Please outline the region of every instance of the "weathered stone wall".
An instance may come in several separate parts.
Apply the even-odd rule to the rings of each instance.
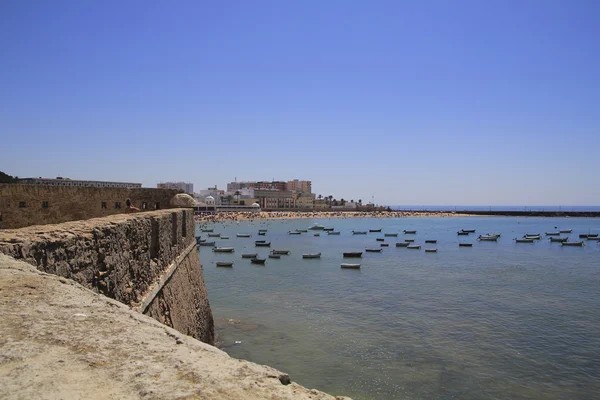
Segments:
[[[126,199],[130,198],[134,206],[143,210],[167,209],[172,207],[170,203],[171,199],[182,191],[167,189],[139,188],[104,188],[78,187],[19,184],[0,184],[0,229],[19,228],[32,225],[53,224],[126,213]]]
[[[198,253],[194,244],[193,249],[185,256],[165,286],[155,296],[146,310],[142,310],[145,314],[187,335],[192,336],[206,343],[214,343],[214,326],[205,285],[202,273],[198,271]],[[204,321],[204,324],[197,324],[196,320]],[[189,290],[192,286],[195,290]]]
[[[141,213],[116,215],[109,217],[63,223],[58,225],[38,225],[20,229],[0,230],[0,251],[17,259],[22,259],[36,266],[38,270],[72,279],[84,286],[137,309],[147,310],[151,316],[182,332],[209,343],[213,342],[213,321],[195,245],[195,229],[192,209],[172,209]]]

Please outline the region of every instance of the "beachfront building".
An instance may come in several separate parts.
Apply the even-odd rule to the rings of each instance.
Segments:
[[[287,182],[279,181],[249,181],[247,182],[231,182],[227,184],[227,192],[230,193],[243,189],[269,190],[285,191],[287,187]]]
[[[283,190],[256,190],[256,188],[254,192],[258,203],[262,209],[272,210],[273,209],[296,209],[296,194],[292,192]]]
[[[313,209],[314,207],[315,198],[315,194],[303,192],[301,192],[296,194],[296,208],[301,209]]]
[[[329,206],[329,201],[325,199],[316,199],[318,200],[314,200],[314,209],[322,210],[331,208]]]
[[[162,182],[157,184],[157,188],[168,189],[176,189],[183,190],[184,192],[193,196],[194,192],[193,191],[193,185],[192,183],[182,182]]]
[[[305,193],[312,193],[312,185],[311,181],[301,180],[296,179],[294,180],[288,181],[286,186],[288,191],[298,192]]]
[[[221,198],[225,195],[225,191],[223,190],[219,190],[216,186],[214,187],[210,187],[206,189],[202,189],[196,194],[194,196],[197,200],[202,201],[207,197],[210,196],[214,198],[215,200],[215,204],[217,205],[221,205]]]
[[[44,178],[41,177],[37,178],[27,178],[19,179],[18,183],[21,184],[40,185],[55,186],[87,187],[110,188],[141,188],[143,184],[139,183],[121,182],[101,181],[79,180],[75,180],[68,178],[61,177],[53,178]]]

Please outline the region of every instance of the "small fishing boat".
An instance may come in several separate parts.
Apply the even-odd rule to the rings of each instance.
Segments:
[[[232,247],[214,247],[213,250],[213,252],[224,253],[229,253],[234,252],[234,248]]]
[[[396,245],[396,247],[407,247],[411,244],[408,242],[397,242]]]
[[[269,258],[276,259],[280,259],[281,257],[281,255],[277,254],[270,253],[268,256]]]
[[[232,267],[233,265],[233,261],[217,261],[216,264],[217,267]]]
[[[540,237],[541,239],[541,235],[540,233],[536,234],[529,234],[527,233],[522,237],[527,238],[531,238]]]
[[[589,241],[600,241],[600,237],[592,237],[588,236],[587,239]]]
[[[389,244],[387,243],[380,243],[380,246],[383,247],[389,247]]]
[[[437,243],[437,240],[433,239],[429,239],[431,240],[425,240],[425,243]]]
[[[200,237],[196,237],[196,243],[201,243],[206,241],[206,239]]]
[[[315,224],[311,226],[307,229],[310,230],[325,230],[325,227],[323,225],[317,224]]]
[[[475,233],[476,231],[476,229],[461,229],[462,232],[471,233]]]
[[[264,243],[267,241],[265,240],[257,240],[256,239],[255,244],[258,243]]]
[[[255,242],[255,246],[258,247],[269,247],[271,246],[271,242]]]
[[[566,237],[562,238],[560,237],[558,238],[554,237],[550,237],[550,242],[558,242],[562,243],[563,242],[567,242],[569,238],[570,237]]]
[[[523,238],[527,239],[540,240],[541,240],[541,235],[524,235]]]
[[[219,233],[210,233],[209,232],[208,237],[220,237],[221,234]]]
[[[459,247],[471,247],[474,245],[471,243],[459,243]]]
[[[327,232],[333,231],[335,229],[333,228],[324,228],[323,230]]]
[[[321,253],[320,252],[318,253],[314,253],[302,254],[302,258],[305,259],[316,259],[321,257]]]
[[[212,241],[212,242],[203,241],[205,242],[197,243],[198,246],[211,246],[211,247],[215,245],[216,242]]]
[[[501,235],[493,234],[488,234],[484,235],[479,235],[478,239],[481,240],[496,241],[500,236]]]
[[[587,234],[587,237],[590,238],[595,238],[599,236],[599,234]]]
[[[238,233],[237,232],[236,237],[241,238],[250,238],[251,236],[251,234],[247,233]]]
[[[415,234],[418,232],[415,230],[404,230],[404,232],[403,230],[404,234]]]
[[[425,252],[429,253],[433,253],[437,252],[437,248],[428,248],[430,249],[425,249]]]
[[[254,264],[265,264],[266,259],[264,258],[253,258],[249,261]]]
[[[420,249],[421,247],[421,245],[411,244],[412,245],[408,245],[407,248],[410,249]]]
[[[519,243],[534,243],[534,239],[525,238],[519,239],[518,238],[514,240],[516,241],[514,242]]]
[[[259,229],[258,232],[265,232],[265,233],[269,230],[267,229]]]
[[[272,250],[271,253],[274,254],[285,255],[289,255],[290,251],[291,250]]]
[[[242,254],[242,258],[249,259],[255,258],[259,255],[256,253],[245,253],[247,254]]]
[[[266,232],[258,232],[258,235],[261,236],[265,236],[266,234]]]
[[[397,237],[398,235],[398,233],[384,233],[384,236],[387,237]]]
[[[483,241],[492,241],[496,242],[498,241],[498,237],[496,236],[481,236],[481,234],[478,238],[478,240]]]
[[[320,233],[315,233],[314,235],[315,237],[319,237],[320,235]]]
[[[357,258],[362,257],[362,252],[344,252],[343,255],[343,257],[350,258]]]
[[[415,241],[415,239],[405,239],[404,241],[408,243],[411,243]]]
[[[561,245],[564,246],[584,246],[584,242],[582,241],[578,241],[580,242],[562,242]]]
[[[376,241],[382,242],[386,240],[383,238],[376,238]]]
[[[380,252],[383,250],[380,248],[368,248],[364,250],[367,252]]]
[[[560,235],[560,231],[556,231],[554,232],[545,232],[545,235],[548,236],[558,236]]]
[[[361,264],[341,263],[341,268],[346,269],[360,269]]]
[[[299,235],[302,233],[299,231],[289,231],[288,234],[291,235]]]
[[[210,228],[212,229],[201,229],[201,232],[213,232],[214,230],[214,228]]]
[[[309,231],[306,229],[296,229],[296,231],[303,233],[305,233]]]
[[[229,238],[229,236],[220,236],[220,239],[228,240]]]
[[[366,235],[367,233],[367,231],[352,231],[353,235]]]
[[[328,231],[328,233],[327,231],[328,235],[340,235],[340,231]]]
[[[458,230],[457,235],[460,235],[465,236],[469,235],[469,232],[459,231]]]
[[[373,233],[377,233],[382,231],[382,228],[378,228],[380,229],[369,229],[369,232]]]
[[[572,229],[566,229],[564,230],[559,230],[560,233],[572,233]]]

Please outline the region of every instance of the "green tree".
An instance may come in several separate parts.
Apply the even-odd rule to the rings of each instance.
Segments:
[[[17,183],[19,179],[16,176],[14,177],[5,173],[1,171],[0,172],[0,183]]]

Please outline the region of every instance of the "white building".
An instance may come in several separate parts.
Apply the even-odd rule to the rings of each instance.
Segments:
[[[163,182],[157,184],[157,188],[168,189],[176,189],[183,190],[184,192],[193,196],[193,185],[192,183],[182,182]]]
[[[217,205],[221,205],[221,199],[224,194],[224,190],[219,190],[215,188],[202,189],[196,194],[196,198],[200,201],[204,201],[205,198],[209,196],[214,198],[216,206]]]

